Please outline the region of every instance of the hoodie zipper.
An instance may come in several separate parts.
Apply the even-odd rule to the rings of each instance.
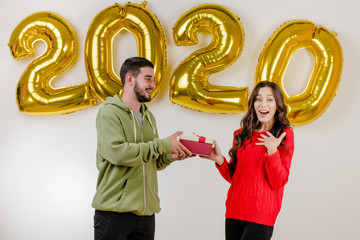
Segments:
[[[145,169],[145,165],[142,166],[143,172],[143,182],[144,198],[144,208],[142,216],[143,214],[144,216],[146,209],[147,204],[146,197],[146,183],[145,179],[146,175]],[[141,133],[142,143],[143,141],[143,128],[141,128]],[[144,123],[144,115],[143,117],[143,125]]]
[[[143,184],[144,202],[144,206],[142,215],[144,215],[146,210],[147,201],[146,200],[146,183],[145,179],[146,175],[145,169],[145,165],[142,165],[143,179]],[[136,129],[136,125],[135,120],[138,124],[140,128],[140,125],[132,110],[129,111],[131,111],[134,124],[134,143],[136,143],[136,133],[137,135]],[[141,127],[141,140],[143,143],[143,132]],[[144,114],[143,116],[143,123],[144,121]]]
[[[153,130],[154,136],[155,138],[156,136],[156,131],[150,117],[148,111],[147,114],[147,118]],[[145,180],[145,165],[143,165],[143,169],[144,183],[144,196],[146,196],[145,193],[146,195]],[[143,215],[145,214],[146,206],[147,206],[146,197],[144,199],[144,210]],[[143,116],[143,124],[144,126],[145,117],[144,113]],[[142,132],[142,142],[143,140],[143,130]]]
[[[144,215],[146,210],[147,205],[146,196],[146,183],[145,179],[146,175],[145,169],[145,165],[141,166],[143,167],[143,181],[144,189],[143,187],[144,193],[144,210],[142,215]],[[154,136],[155,138],[156,136],[156,132],[154,127],[152,123],[148,112],[147,113],[147,119],[148,119],[151,126],[153,130]],[[142,143],[144,141],[143,138],[143,128],[145,119],[145,115],[143,113],[143,122],[141,130]]]
[[[142,215],[144,215],[146,211],[147,204],[146,197],[146,182],[145,178],[146,176],[145,165],[142,166],[143,172],[143,183],[144,201],[144,209]],[[136,144],[136,125],[135,121],[137,122],[139,126],[141,126],[140,125],[132,110],[130,110],[132,114],[134,125],[134,141]],[[148,112],[147,112],[146,116],[153,130],[154,136],[155,137],[157,136],[157,132],[152,122]],[[141,140],[143,143],[143,127],[141,129]],[[145,116],[143,113],[143,125],[144,125]]]

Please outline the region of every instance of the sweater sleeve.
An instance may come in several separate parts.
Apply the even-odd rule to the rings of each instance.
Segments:
[[[293,154],[294,150],[294,136],[293,131],[289,128],[285,129],[286,135],[286,139],[284,143],[287,147],[283,146],[279,146],[277,152],[271,155],[265,153],[266,165],[266,171],[268,178],[269,183],[272,188],[275,189],[279,188],[283,186],[288,182],[288,178],[290,173],[290,167]]]
[[[110,109],[104,109],[99,112],[96,120],[96,124],[99,144],[98,153],[103,159],[105,159],[115,165],[127,166],[132,167],[140,166],[152,159],[157,159],[162,153],[171,153],[171,144],[169,138],[160,139],[156,137],[153,141],[137,143],[128,142],[125,137],[124,129],[116,115],[112,113]]]
[[[215,165],[217,169],[218,169],[220,173],[223,177],[224,179],[230,183],[232,182],[232,178],[231,173],[229,168],[229,164],[225,158],[224,156],[224,161],[222,165],[220,167],[216,162]]]

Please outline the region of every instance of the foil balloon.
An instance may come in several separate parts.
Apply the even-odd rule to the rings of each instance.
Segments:
[[[278,28],[266,43],[264,48],[259,58],[255,79],[255,83],[265,80],[272,81],[278,84],[284,93],[284,99],[288,107],[288,117],[291,124],[296,125],[300,125],[308,123],[319,117],[326,109],[336,94],[342,70],[343,59],[341,47],[337,39],[335,34],[321,26],[317,26],[309,21],[297,20],[288,22]],[[314,55],[315,62],[313,71],[305,89],[302,93],[293,96],[289,96],[283,86],[283,77],[290,59],[294,52],[302,48],[306,48]],[[301,65],[298,69],[301,70]]]
[[[164,35],[160,25],[155,15],[145,8],[147,1],[140,4],[136,4],[128,3],[124,5],[116,4],[105,9],[98,14],[93,20],[90,26],[86,37],[85,50],[85,62],[87,74],[98,97],[103,101],[109,96],[117,94],[121,95],[123,87],[119,75],[114,72],[113,67],[113,40],[117,33],[123,30],[127,31],[134,35],[137,45],[137,50],[138,56],[143,57],[151,61],[154,65],[156,87],[152,94],[153,98],[159,90],[162,77],[166,64],[166,53]]]
[[[16,92],[18,105],[20,112],[30,114],[47,115],[71,113],[91,106],[97,103],[96,97],[91,95],[89,84],[87,83],[61,88],[54,88],[50,82],[67,68],[72,65],[77,56],[78,46],[77,40],[74,29],[68,22],[58,15],[50,12],[39,12],[29,16],[22,21],[18,25],[13,31],[10,38],[9,45],[12,55],[16,60],[28,57],[35,54],[34,43],[41,41],[45,42],[46,46],[46,51],[30,63],[20,78]]]
[[[198,44],[197,34],[201,32],[205,31],[211,34],[212,40],[208,46],[195,52],[181,62],[172,75],[169,92],[171,101],[182,106],[196,110],[205,112],[222,113],[232,113],[246,111],[248,87],[240,88],[211,85],[207,80],[211,74],[221,71],[232,64],[240,55],[242,51],[244,40],[244,32],[241,24],[239,18],[226,8],[222,6],[214,4],[202,4],[184,13],[176,22],[173,28],[173,36],[176,46],[183,46]]]

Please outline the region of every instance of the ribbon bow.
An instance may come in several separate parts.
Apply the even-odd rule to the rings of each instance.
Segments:
[[[205,143],[206,139],[206,137],[200,136],[193,132],[194,136],[195,135],[199,138],[198,142]]]

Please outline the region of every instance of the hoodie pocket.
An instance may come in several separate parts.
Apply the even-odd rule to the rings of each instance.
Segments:
[[[121,195],[118,207],[117,207],[119,212],[141,212],[143,208],[143,200],[144,196],[143,191],[143,186],[142,179],[140,178],[136,178],[132,179],[128,179],[126,182],[122,195]]]

